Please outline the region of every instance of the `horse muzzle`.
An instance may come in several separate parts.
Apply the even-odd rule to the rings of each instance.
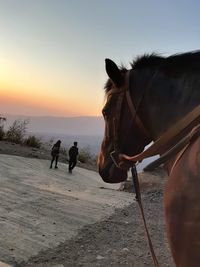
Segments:
[[[114,160],[110,158],[111,159],[107,159],[107,160],[103,165],[99,165],[99,173],[102,178],[104,182],[109,183],[119,183],[125,181],[127,178],[127,170],[119,168],[117,164],[114,164],[118,162],[116,162],[112,161]]]

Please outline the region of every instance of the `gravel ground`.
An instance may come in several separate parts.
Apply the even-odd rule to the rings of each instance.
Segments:
[[[148,246],[140,213],[137,203],[135,203],[124,209],[120,209],[116,210],[115,214],[103,221],[84,227],[75,238],[61,244],[55,248],[40,252],[37,256],[33,257],[27,262],[20,263],[17,267],[27,267],[36,266],[40,267],[51,266],[114,266],[123,266],[140,267],[153,266],[152,260]],[[166,239],[163,219],[162,198],[162,192],[159,190],[155,190],[144,193],[143,196],[143,202],[148,226],[154,247],[160,266],[165,267],[172,267],[173,265]]]

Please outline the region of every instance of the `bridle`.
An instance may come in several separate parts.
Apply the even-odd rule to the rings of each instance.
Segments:
[[[114,117],[112,122],[113,124],[114,139],[113,141],[114,149],[110,154],[111,157],[115,165],[119,168],[120,168],[118,161],[119,156],[121,152],[123,142],[126,138],[126,133],[124,136],[123,134],[123,138],[122,142],[119,142],[119,127],[122,111],[122,105],[124,100],[125,100],[128,106],[130,113],[131,113],[132,123],[134,122],[138,130],[144,138],[146,140],[150,140],[149,134],[146,129],[143,123],[138,115],[138,110],[142,101],[144,93],[140,99],[139,103],[137,103],[137,107],[135,107],[131,98],[130,91],[130,75],[132,70],[128,70],[125,74],[125,83],[123,87],[119,88],[114,88],[109,91],[108,96],[108,97],[114,94],[118,94],[118,97],[116,105],[116,113]],[[129,128],[131,126],[131,122],[130,124]],[[128,131],[130,129],[127,129],[127,133]]]
[[[108,95],[119,94],[117,105],[116,117],[113,118],[114,132],[114,151],[111,152],[110,155],[116,167],[121,168],[124,162],[129,162],[130,166],[131,166],[137,162],[141,162],[143,159],[157,155],[161,155],[159,159],[154,162],[158,166],[166,162],[178,153],[181,152],[181,157],[186,146],[187,146],[197,138],[200,134],[200,105],[197,106],[184,117],[182,118],[172,126],[157,139],[155,141],[152,145],[142,152],[138,154],[131,156],[124,154],[120,153],[121,148],[119,145],[119,130],[120,117],[122,106],[123,99],[126,99],[129,109],[132,115],[133,120],[144,139],[151,141],[152,139],[149,132],[148,133],[146,129],[138,115],[138,110],[140,106],[142,100],[144,96],[144,91],[136,108],[134,105],[131,98],[130,91],[130,86],[129,82],[131,70],[126,72],[125,79],[125,85],[120,88],[114,88],[109,91]],[[150,88],[158,72],[156,71],[153,75],[147,87]],[[178,161],[176,159],[175,162],[171,169],[170,173],[171,173]],[[181,158],[179,154],[178,159]]]
[[[126,100],[132,117],[133,122],[135,123],[139,130],[142,135],[147,139],[149,139],[149,135],[140,118],[137,113],[139,107],[143,97],[141,98],[139,104],[138,102],[137,109],[134,105],[130,95],[129,85],[130,73],[130,69],[125,75],[125,86],[122,88],[114,88],[109,91],[108,96],[108,97],[114,94],[118,94],[118,98],[116,106],[116,114],[114,118],[113,118],[114,140],[114,151],[110,152],[110,156],[116,167],[121,168],[119,164],[119,160],[120,150],[121,148],[119,144],[119,129],[120,119],[122,111],[122,105],[124,100]],[[131,170],[136,197],[136,201],[138,202],[142,217],[144,226],[148,241],[149,246],[154,264],[155,267],[159,267],[159,266],[153,247],[150,236],[148,231],[142,203],[138,178],[136,169],[135,165],[135,161],[130,164],[132,165]],[[125,134],[124,139],[127,138]]]

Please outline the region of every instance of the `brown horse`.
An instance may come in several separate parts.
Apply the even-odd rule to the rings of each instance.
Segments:
[[[106,71],[109,77],[105,87],[107,99],[106,103],[102,111],[105,121],[105,135],[102,144],[98,162],[99,172],[104,182],[115,183],[126,180],[127,176],[127,172],[132,163],[127,156],[132,156],[141,154],[147,144],[152,141],[157,142],[171,127],[177,131],[176,126],[179,127],[179,121],[182,120],[196,108],[200,103],[200,51],[193,52],[163,57],[153,54],[144,56],[139,58],[131,64],[132,69],[128,70],[123,68],[119,69],[113,61],[106,59]],[[167,233],[174,261],[177,267],[200,267],[200,138],[197,136],[180,151],[175,150],[165,164],[169,177],[165,190],[164,199],[164,205]],[[195,120],[189,121],[185,127],[178,132],[158,153],[161,155],[181,141],[194,127],[200,123],[200,112],[195,118]],[[113,150],[122,156],[115,157],[113,161],[110,155]],[[118,161],[118,165],[114,164],[115,161]]]

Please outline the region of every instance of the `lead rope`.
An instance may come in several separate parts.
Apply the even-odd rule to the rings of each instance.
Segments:
[[[158,261],[154,251],[153,245],[151,240],[147,226],[145,217],[143,208],[141,196],[139,183],[138,176],[135,164],[133,164],[133,166],[131,168],[132,178],[135,191],[136,196],[135,198],[139,205],[140,211],[142,216],[143,222],[145,229],[145,230],[147,237],[149,246],[151,253],[151,254],[154,264],[155,267],[159,267]]]

